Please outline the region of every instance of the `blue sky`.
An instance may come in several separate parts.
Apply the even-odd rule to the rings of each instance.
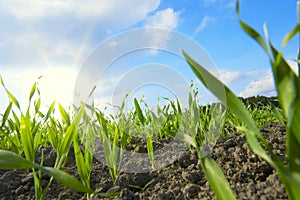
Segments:
[[[235,12],[235,0],[183,0],[179,1],[169,0],[103,0],[99,1],[93,0],[88,1],[70,0],[65,1],[59,0],[48,1],[44,0],[39,1],[3,0],[0,6],[0,22],[2,26],[0,30],[0,73],[6,85],[17,98],[25,105],[28,98],[30,87],[39,76],[44,75],[39,83],[44,103],[48,105],[55,99],[65,105],[72,103],[75,81],[84,61],[99,44],[114,35],[137,28],[150,27],[159,27],[180,32],[193,39],[208,53],[214,62],[222,80],[238,95],[245,97],[255,95],[276,95],[270,71],[270,66],[266,55],[258,45],[241,30]],[[267,23],[270,36],[276,47],[280,49],[282,40],[286,33],[294,27],[297,21],[296,6],[297,0],[242,0],[240,10],[242,19],[261,33],[263,24]],[[106,91],[110,91],[116,86],[122,75],[121,71],[117,69],[109,71],[100,88]],[[291,65],[296,69],[296,65],[292,60],[296,58],[299,45],[298,38],[294,38],[284,50],[284,54]],[[131,70],[139,64],[147,64],[147,54],[141,53],[128,58],[124,63],[128,64],[126,70]],[[168,59],[169,55],[152,53],[151,62],[160,63],[165,65],[174,66],[174,61]],[[176,64],[185,65],[178,71],[188,80],[192,78],[192,74],[185,63],[180,61]],[[4,90],[0,87],[0,112],[7,104],[7,99]],[[155,96],[154,92],[157,84],[148,91],[141,89],[137,93]],[[101,102],[112,98],[105,91],[97,100]],[[168,36],[158,36],[159,41],[163,41]]]

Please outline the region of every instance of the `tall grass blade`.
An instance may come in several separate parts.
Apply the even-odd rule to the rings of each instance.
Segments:
[[[64,155],[66,156],[68,154],[71,144],[72,143],[74,134],[78,134],[76,132],[77,128],[85,110],[85,105],[83,105],[80,109],[77,114],[73,120],[71,124],[68,128],[64,136],[63,137],[62,141],[59,147],[59,153],[60,155]]]
[[[1,127],[2,129],[4,127],[5,123],[6,122],[11,111],[12,106],[12,102],[10,102],[3,115]]]
[[[217,198],[223,200],[227,200],[231,199],[232,200],[236,199],[234,194],[230,187],[228,182],[222,171],[215,161],[212,158],[208,157],[203,157],[205,158],[201,158],[202,167],[206,177],[208,179],[209,183],[213,190]]]
[[[58,103],[59,110],[62,118],[63,122],[65,122],[67,126],[70,126],[70,116],[69,115],[60,103]]]
[[[134,103],[137,114],[140,121],[144,126],[145,120],[145,118],[143,114],[142,109],[141,109],[139,104],[136,98],[134,98]]]
[[[1,74],[0,77],[0,82],[5,90],[9,98],[17,107],[17,109],[18,107],[20,111],[20,107],[19,103],[12,93],[6,88],[3,80]]]
[[[39,166],[39,170],[40,169],[45,173],[46,173],[51,176],[60,183],[70,188],[80,192],[89,193],[93,193],[93,190],[90,189],[79,181],[76,178],[61,170],[55,169],[57,168],[45,167]]]
[[[55,132],[52,128],[48,126],[47,129],[49,142],[50,142],[55,151],[58,151],[58,149],[60,145],[62,137],[59,133],[58,135],[57,132]]]
[[[50,106],[45,117],[44,121],[46,122],[50,116],[52,114],[55,107],[56,101],[54,100]]]
[[[237,0],[236,3],[236,15],[239,16],[240,16],[240,5],[239,0]]]
[[[295,171],[300,172],[300,151],[299,147],[300,143],[299,126],[300,117],[298,113],[299,113],[300,109],[299,105],[300,103],[300,79],[293,71],[286,61],[282,58],[282,54],[280,53],[271,45],[272,50],[273,54],[276,59],[272,65],[273,73],[279,100],[283,109],[284,114],[288,122],[287,127],[287,154],[289,162],[289,166],[291,170]]]
[[[228,107],[233,113],[240,114],[239,116],[242,120],[246,122],[246,124],[249,128],[255,132],[258,132],[258,129],[254,120],[252,119],[250,114],[244,106],[240,99],[237,98],[230,89],[216,78],[209,72],[203,67],[196,62],[183,50],[182,51],[182,52],[185,58],[192,69],[196,75],[201,81],[205,87],[209,89],[212,93]]]
[[[23,146],[26,159],[32,162],[34,161],[34,143],[33,136],[31,130],[31,125],[29,116],[23,117],[25,116],[21,115],[20,133],[22,144]]]
[[[42,196],[42,192],[41,179],[36,173],[37,172],[33,172],[34,183],[35,191],[35,198],[38,200],[43,200]]]
[[[20,105],[16,98],[14,96],[9,90],[5,88],[7,94],[10,100],[14,103],[16,107],[20,110]]]
[[[81,179],[86,187],[90,188],[89,179],[89,171],[85,164],[85,161],[79,146],[78,139],[79,141],[79,137],[77,136],[74,140],[74,151],[76,163],[78,171],[79,174]]]
[[[5,86],[2,76],[0,74],[0,81],[1,85],[5,88]]]
[[[12,152],[3,150],[0,150],[0,168],[3,169],[11,170],[12,169],[30,169],[34,167],[35,167],[34,163],[28,160],[27,160],[20,156]]]
[[[6,151],[0,150],[0,168],[3,169],[26,169],[37,168],[41,170],[49,175],[54,177],[57,181],[68,187],[80,192],[91,193],[93,193],[93,191],[84,185],[79,181],[75,178],[67,173],[57,169],[49,167],[43,167],[39,165],[29,161],[18,155],[9,151]]]
[[[34,107],[35,105],[34,110],[35,108],[35,113],[38,113],[39,110],[41,105],[41,99],[39,98],[38,97],[37,101],[34,102]]]
[[[299,99],[300,97],[297,96],[297,94],[300,94],[300,81],[298,77],[291,68],[286,61],[282,58],[282,54],[277,51],[273,46],[271,43],[271,45],[272,53],[276,59],[274,63],[272,65],[273,75],[277,91],[278,91],[278,95],[279,101],[283,109],[284,113],[287,118],[291,117],[292,104],[294,103],[295,99]]]
[[[268,104],[270,105],[272,110],[274,114],[274,115],[281,125],[286,126],[285,120],[283,114],[281,113],[281,109],[277,108],[276,106],[271,103]]]
[[[242,122],[244,122],[247,128],[246,137],[249,141],[248,141],[251,148],[255,153],[263,158],[267,161],[273,166],[275,166],[273,161],[268,154],[274,155],[270,149],[266,141],[262,136],[255,122],[252,118],[250,114],[240,99],[234,95],[234,93],[225,85],[216,78],[203,67],[196,62],[189,56],[183,51],[182,51],[185,58],[192,69],[197,76],[204,77],[206,79],[200,78],[206,82],[202,82],[218,99],[222,101],[231,112],[237,115]],[[264,146],[268,149],[268,153],[262,148],[257,139],[256,136],[260,139]],[[222,90],[225,90],[225,96],[224,93]],[[210,85],[210,87],[207,86]]]
[[[152,166],[153,169],[154,167],[154,159],[153,144],[153,135],[150,134],[152,133],[148,133],[146,139],[146,143],[148,155],[149,158]]]
[[[268,55],[270,55],[270,51],[268,46],[267,44],[259,33],[255,30],[249,26],[240,19],[239,2],[239,0],[237,0],[236,5],[236,13],[239,19],[240,25],[245,32],[261,45],[262,48],[266,51]]]
[[[298,25],[291,31],[286,35],[282,43],[282,48],[284,48],[289,41],[297,34],[299,33],[300,29],[300,24],[296,24]]]
[[[31,101],[31,100],[36,90],[36,86],[37,86],[36,82],[35,82],[32,87],[30,92],[29,101],[30,103]]]

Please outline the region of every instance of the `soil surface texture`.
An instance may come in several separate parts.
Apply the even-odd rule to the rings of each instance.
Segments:
[[[120,173],[115,183],[113,183],[109,174],[108,167],[104,164],[94,159],[93,167],[91,175],[91,188],[96,189],[101,188],[101,193],[116,192],[117,196],[106,198],[109,199],[159,199],[163,200],[172,199],[216,199],[202,171],[196,151],[192,149],[186,151],[181,154],[179,159],[166,167],[156,171],[144,173]],[[226,176],[238,200],[239,199],[287,199],[286,193],[275,171],[268,163],[257,156],[250,150],[244,135],[239,133],[234,133],[226,138],[220,138],[210,153],[222,169]],[[32,173],[20,170],[14,171],[0,170],[0,199],[34,199],[34,183]],[[272,123],[260,128],[268,142],[273,148],[275,153],[284,161],[286,135],[284,127],[277,123]],[[85,195],[64,187],[54,180],[45,199],[86,199]],[[67,162],[63,170],[79,178],[76,167],[73,150],[71,148]],[[50,148],[44,149],[45,158],[44,165],[53,166],[55,159],[55,152]],[[45,174],[41,183],[45,187],[50,177]],[[131,148],[135,151],[145,151],[145,148],[139,144],[136,145],[140,148]],[[103,199],[104,197],[97,195],[90,199]]]

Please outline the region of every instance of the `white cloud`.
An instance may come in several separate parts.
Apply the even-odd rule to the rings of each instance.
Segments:
[[[239,93],[239,96],[246,97],[259,95],[272,96],[276,96],[277,94],[274,81],[273,79],[273,75],[271,70],[264,70],[252,71],[245,73],[235,72],[224,70],[222,70],[221,77],[227,85],[231,85],[234,86],[234,82],[238,82],[239,79],[247,78],[256,79],[252,81],[251,81],[245,89],[245,90]],[[287,60],[288,63],[296,74],[298,74],[298,69],[296,61],[292,60]]]
[[[180,16],[181,12],[177,12],[175,11],[171,8],[167,8],[167,9],[159,11],[157,11],[154,15],[150,16],[145,20],[144,27],[156,28],[169,29],[175,29],[178,25],[180,20]],[[149,43],[153,46],[164,46],[170,37],[171,35],[171,30],[165,30],[163,31],[159,29],[157,31],[149,30],[145,30],[145,36],[149,38]],[[153,50],[149,51],[150,53],[155,54],[157,53],[157,50],[151,49]],[[143,39],[145,38],[140,38]]]
[[[244,79],[254,78],[257,77],[261,77],[268,73],[268,70],[260,70],[244,72],[228,70],[226,69],[220,69],[219,72],[219,76],[223,83],[224,83],[228,86],[233,86],[241,80]]]
[[[262,73],[264,76],[256,80],[251,82],[246,88],[246,89],[239,94],[241,96],[246,97],[258,95],[272,96],[276,96],[277,94],[274,83],[272,71],[271,73],[270,69],[267,73],[263,72]],[[296,74],[298,74],[298,69],[297,64],[295,61],[291,60],[287,60],[288,63]]]
[[[257,80],[253,81],[248,85],[244,91],[239,94],[239,96],[246,97],[260,95],[271,96],[275,96],[276,94],[275,87],[273,79],[273,76],[270,70],[265,76]]]
[[[155,27],[164,28],[175,29],[178,25],[180,16],[180,12],[175,12],[172,8],[168,8],[166,9],[161,11],[157,11],[155,14],[155,15],[148,17],[145,24],[145,27]]]
[[[42,18],[49,17],[57,16],[62,17],[62,20],[69,15],[75,16],[79,19],[90,19],[108,23],[111,23],[112,25],[121,24],[127,26],[135,23],[145,18],[149,12],[151,12],[157,8],[160,3],[160,0],[143,0],[145,1],[133,0],[129,1],[125,0],[91,0],[87,1],[73,0],[64,0],[66,1],[56,0],[49,1],[47,0],[39,0],[41,1],[31,0],[24,1],[16,0],[3,0],[6,2],[1,4],[0,9],[10,13],[15,16],[19,19],[36,20],[41,20]]]
[[[193,34],[194,37],[196,35],[205,29],[209,24],[215,23],[216,19],[214,17],[210,16],[204,16],[200,23],[195,30]]]
[[[274,84],[273,80],[273,76],[270,70],[258,70],[245,72],[235,71],[225,69],[221,69],[220,71],[219,69],[220,78],[222,82],[238,94],[238,96],[246,97],[258,95],[272,96],[276,95],[275,87]]]
[[[59,60],[69,60],[68,64],[74,64],[74,60],[78,61],[88,53],[87,50],[91,48],[104,39],[111,33],[125,29],[142,21],[159,6],[161,0],[147,0],[143,1],[135,0],[128,1],[122,0],[103,0],[99,1],[93,0],[84,2],[77,0],[74,1],[68,0],[63,1],[59,0],[48,1],[44,0],[39,1],[31,0],[25,1],[9,0],[5,0],[0,6],[0,22],[2,26],[0,34],[1,41],[0,48],[0,65],[6,67],[14,67],[18,65],[14,60],[18,60],[20,65],[26,66],[30,64],[37,65],[45,64],[45,58],[51,63],[54,59]]]
[[[235,71],[224,70],[220,70],[220,78],[224,84],[225,83],[228,87],[230,85],[240,78],[241,78],[242,74],[241,72]]]
[[[44,17],[48,15],[58,15],[71,9],[71,1],[63,1],[57,0],[47,1],[43,0],[39,1],[31,0],[22,1],[18,0],[3,0],[0,8],[9,12],[15,16],[20,19],[28,19]],[[30,12],[27,11],[30,9]]]
[[[26,99],[31,86],[38,76],[44,75],[40,82],[40,87],[41,91],[46,96],[42,99],[46,101],[56,99],[64,104],[71,102],[73,97],[73,87],[76,68],[83,62],[83,58],[87,56],[90,50],[101,41],[108,37],[108,33],[114,33],[125,29],[145,20],[149,14],[156,10],[160,3],[160,0],[146,0],[142,1],[136,0],[92,0],[88,1],[70,0],[54,0],[50,1],[46,0],[29,0],[25,1],[21,0],[2,0],[0,6],[0,22],[2,26],[0,33],[0,58],[1,74],[12,92],[20,99]],[[172,21],[168,24],[173,26]]]

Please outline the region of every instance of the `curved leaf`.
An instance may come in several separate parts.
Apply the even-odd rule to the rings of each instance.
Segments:
[[[5,123],[8,118],[9,115],[11,111],[12,106],[12,102],[10,102],[3,115],[2,121],[1,128],[3,127]]]
[[[35,167],[34,163],[33,163],[18,155],[12,152],[8,151],[0,150],[0,168],[3,169],[10,169],[8,170],[17,169],[29,169]]]
[[[45,173],[46,173],[50,176],[51,176],[60,183],[68,187],[80,192],[91,193],[93,193],[93,190],[90,189],[83,184],[74,177],[65,172],[64,171],[49,167],[40,167],[42,166],[38,167]]]
[[[298,25],[288,33],[285,37],[282,43],[282,48],[284,48],[289,41],[298,33],[300,32],[300,24],[296,24]]]
[[[136,111],[140,121],[141,121],[142,124],[146,123],[145,122],[145,118],[142,111],[136,98],[134,98],[134,103]]]
[[[228,182],[225,176],[220,168],[216,162],[210,157],[203,157],[205,158],[201,158],[202,167],[205,175],[214,193],[218,199],[225,200],[231,199],[232,200],[236,199],[231,188],[230,187]]]

